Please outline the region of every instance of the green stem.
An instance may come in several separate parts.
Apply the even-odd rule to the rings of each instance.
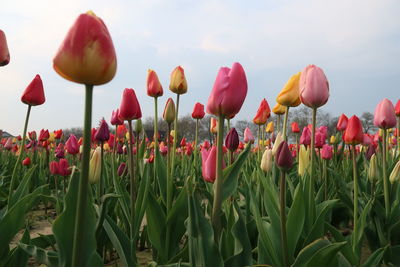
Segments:
[[[153,167],[154,173],[154,179],[156,179],[157,171],[156,164],[158,159],[157,155],[158,143],[158,101],[158,97],[154,97],[154,113],[155,111],[154,118],[154,157],[154,169]]]
[[[353,185],[354,189],[353,198],[354,198],[353,202],[354,208],[353,212],[354,222],[354,226],[353,233],[354,231],[353,238],[354,236],[353,243],[353,251],[357,250],[356,249],[356,238],[358,234],[358,182],[357,167],[356,160],[355,145],[352,145],[352,149],[351,151],[352,155],[353,173],[353,180],[354,178]]]
[[[261,157],[260,152],[261,146],[260,142],[261,138],[261,127],[262,126],[258,125],[258,151],[257,149],[258,162],[261,162]]]
[[[212,222],[214,230],[214,239],[216,243],[219,243],[219,239],[221,231],[221,201],[222,203],[221,194],[223,174],[223,152],[222,148],[223,144],[223,135],[224,119],[224,115],[219,115],[218,121],[217,144],[217,151],[216,174],[216,179],[214,185],[214,195],[212,215]]]
[[[282,169],[281,171],[280,186],[280,216],[281,236],[282,257],[284,265],[284,267],[289,267],[289,263],[287,239],[286,224],[286,211],[285,186],[285,173]]]
[[[131,223],[130,228],[131,240],[133,240],[135,234],[134,233],[134,228],[135,208],[136,193],[135,186],[135,164],[133,155],[133,151],[134,145],[132,141],[133,138],[132,120],[128,120],[129,141],[129,151],[128,155],[130,164],[129,163],[130,171],[130,179],[131,177],[130,184],[130,192],[131,200],[130,198],[131,212]],[[138,140],[135,141],[138,142]]]
[[[386,129],[382,129],[383,131],[382,155],[382,159],[383,179],[384,193],[385,211],[386,219],[388,219],[390,214],[390,210],[389,193],[389,187],[387,173],[387,167],[386,163],[387,157],[387,133]]]
[[[325,198],[323,199],[327,200],[328,199],[327,197],[328,191],[328,187],[327,170],[327,160],[323,160],[323,178],[325,183],[324,186],[324,194]]]
[[[309,187],[309,194],[308,198],[309,210],[309,214],[311,221],[312,221],[314,217],[315,211],[312,204],[314,200],[314,183],[315,177],[314,179],[315,173],[315,145],[315,138],[316,118],[317,108],[313,108],[312,113],[312,127],[311,148],[311,152],[310,150],[311,155],[311,159],[310,165],[311,171]]]
[[[101,160],[100,173],[99,189],[99,193],[98,202],[100,205],[101,201],[101,196],[103,195],[104,187],[104,180],[103,176],[104,170],[104,158],[103,160],[104,154],[104,149],[103,147],[104,143],[105,142],[101,141],[101,155],[100,162]]]
[[[170,137],[171,125],[172,124],[168,123],[167,148],[168,146],[167,159],[167,206],[167,215],[169,214],[172,207],[172,202],[173,184],[172,180],[171,175],[172,174],[170,169],[171,167],[171,152]],[[171,234],[171,229],[170,225],[167,225],[166,234],[166,252],[169,259],[170,240]]]
[[[72,266],[75,267],[83,266],[84,254],[85,250],[83,246],[84,233],[88,229],[85,229],[87,212],[86,211],[87,206],[88,186],[89,164],[90,159],[91,139],[91,129],[92,109],[93,89],[93,85],[86,85],[85,96],[84,130],[83,135],[83,151],[79,184],[76,214],[75,224],[75,228],[73,245],[72,262]]]
[[[397,157],[400,153],[400,118],[398,115],[397,118],[397,148],[398,152]]]
[[[286,107],[286,110],[284,118],[283,131],[283,137],[284,141],[287,141],[287,135],[286,137],[287,129],[288,116],[289,112],[289,107]]]
[[[25,120],[23,133],[21,146],[20,147],[20,152],[14,167],[13,172],[11,178],[10,186],[9,191],[9,197],[8,202],[10,205],[11,196],[13,195],[12,193],[15,186],[15,182],[17,170],[18,170],[24,153],[26,138],[28,123],[31,109],[31,105],[28,105],[28,107]]]
[[[198,149],[197,143],[198,141],[198,133],[199,119],[196,119],[196,124],[195,135],[194,152],[194,162],[193,166],[198,166],[197,165]],[[193,171],[195,171],[195,168],[193,167]]]
[[[277,125],[276,126],[277,132],[280,132],[281,131],[280,126],[281,116],[279,113],[277,116]]]
[[[177,141],[178,135],[178,118],[179,106],[180,94],[177,94],[176,106],[176,110],[174,124],[174,137],[173,142],[172,157],[171,172],[173,172],[175,164],[176,148]]]

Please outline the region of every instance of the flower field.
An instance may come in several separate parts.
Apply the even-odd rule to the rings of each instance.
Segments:
[[[111,37],[105,23],[91,11],[79,16],[68,32],[53,60],[53,68],[60,76],[85,88],[83,135],[66,134],[63,130],[29,129],[29,118],[35,111],[35,107],[46,103],[45,90],[40,76],[36,75],[20,97],[27,109],[23,133],[15,137],[0,137],[0,266],[140,266],[264,266],[283,267],[400,266],[400,109],[400,99],[395,106],[390,99],[382,97],[374,111],[373,122],[378,131],[364,132],[360,117],[342,114],[336,122],[334,131],[328,131],[328,126],[320,124],[317,119],[318,110],[329,101],[330,91],[328,79],[320,66],[309,65],[289,78],[281,91],[277,92],[276,105],[271,109],[267,100],[263,98],[252,122],[257,126],[258,132],[245,127],[242,138],[230,122],[241,110],[249,89],[245,69],[239,62],[219,69],[205,105],[193,102],[192,118],[196,124],[193,141],[179,127],[179,105],[188,90],[184,69],[179,65],[171,72],[169,90],[176,95],[175,99],[169,98],[161,113],[158,101],[163,98],[164,90],[155,71],[149,70],[147,76],[147,95],[154,100],[153,128],[150,134],[143,129],[141,105],[134,89],[126,88],[121,97],[121,103],[93,128],[92,108],[94,88],[112,80],[116,72],[117,58]],[[303,105],[311,111],[310,124],[300,127],[297,121],[289,122],[294,108]],[[0,30],[0,65],[6,67],[11,62],[5,34]],[[32,216],[46,216],[47,231],[33,231],[31,227]],[[199,123],[211,114],[209,139],[199,138]],[[158,123],[160,117],[167,125],[167,132],[162,136]],[[147,254],[143,263],[143,250]]]

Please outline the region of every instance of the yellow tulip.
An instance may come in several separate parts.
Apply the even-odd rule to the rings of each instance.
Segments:
[[[310,149],[307,149],[304,145],[300,145],[299,156],[298,174],[301,176],[303,176],[307,170],[308,173],[309,172],[310,158]]]
[[[50,142],[54,142],[55,140],[55,136],[54,132],[50,132],[48,140]]]
[[[389,178],[390,183],[392,184],[397,181],[399,180],[400,176],[400,161],[398,161],[395,166],[390,175]]]
[[[271,133],[274,132],[274,122],[272,121],[268,123],[266,127],[266,131],[267,133]]]
[[[376,180],[378,176],[377,171],[377,159],[375,154],[373,154],[370,159],[370,162],[368,172],[368,177],[371,183],[375,181],[373,180]]]
[[[266,173],[270,172],[272,169],[272,161],[273,163],[272,157],[273,159],[272,150],[267,148],[263,154],[260,166],[262,170]]]
[[[279,131],[277,135],[277,136],[273,145],[272,152],[272,153],[275,157],[275,155],[279,146],[283,141],[283,137],[281,133]]]
[[[97,147],[94,151],[91,157],[89,167],[89,181],[92,185],[93,184],[98,182],[100,178],[101,162],[101,148],[99,147]]]
[[[336,138],[333,134],[330,138],[330,142],[331,144],[335,144],[336,140]]]
[[[283,106],[290,107],[295,107],[299,105],[301,103],[299,91],[299,84],[301,73],[301,72],[298,73],[293,75],[288,81],[277,97],[276,102]]]
[[[173,92],[177,94],[185,94],[187,91],[187,82],[185,77],[184,70],[181,66],[179,66],[175,68],[171,74],[170,81],[169,89]]]
[[[286,113],[286,107],[281,105],[278,102],[273,109],[272,108],[273,113],[277,115],[281,115]]]

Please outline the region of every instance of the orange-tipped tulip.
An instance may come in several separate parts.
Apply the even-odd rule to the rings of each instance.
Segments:
[[[168,98],[168,100],[167,100],[163,114],[163,119],[169,124],[171,124],[175,119],[175,106],[174,102],[172,98]]]
[[[273,133],[274,131],[274,122],[272,121],[268,123],[266,127],[266,132],[269,133]]]
[[[212,117],[210,119],[210,132],[214,134],[216,134],[218,131],[218,123],[216,118]]]
[[[281,105],[278,103],[277,103],[272,110],[274,114],[278,115],[282,115],[286,113],[286,107]]]
[[[6,37],[3,31],[1,29],[0,31],[0,66],[4,66],[8,64],[10,61],[10,56],[6,39]]]
[[[173,92],[177,94],[185,94],[187,91],[187,82],[185,77],[184,70],[181,66],[179,66],[175,68],[171,74],[170,81],[169,89]]]
[[[35,77],[28,86],[23,93],[21,100],[24,103],[28,105],[34,106],[43,104],[45,102],[45,98],[42,80],[41,79],[39,75],[36,75]]]
[[[269,106],[268,103],[265,98],[261,101],[261,102],[256,114],[256,115],[253,119],[253,123],[258,124],[256,125],[261,125],[265,124],[267,120],[270,116],[270,113],[271,111]]]
[[[75,82],[88,85],[99,85],[104,84],[112,80],[116,72],[116,56],[114,46],[110,35],[107,28],[101,18],[97,17],[93,12],[90,11],[80,15],[70,29],[53,60],[53,66],[56,72],[65,79]]]
[[[361,122],[358,117],[354,115],[348,121],[348,123],[345,131],[344,138],[346,144],[353,144],[351,145],[359,144],[363,142],[364,136],[363,130]]]
[[[150,69],[148,70],[147,81],[147,95],[151,97],[158,97],[163,95],[163,89],[158,77],[155,71],[154,71]]]
[[[285,85],[277,97],[276,102],[283,106],[290,107],[295,107],[299,105],[300,105],[301,101],[300,100],[299,88],[299,84],[301,73],[301,72],[298,73],[293,75]]]

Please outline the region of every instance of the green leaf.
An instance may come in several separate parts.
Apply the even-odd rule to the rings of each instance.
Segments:
[[[188,189],[188,203],[189,215],[187,223],[189,243],[189,255],[191,266],[214,266],[212,267],[224,266],[224,264],[217,247],[214,241],[214,233],[212,228],[208,220],[204,216],[204,211],[202,210],[198,201],[194,195],[194,192],[190,192],[191,189]]]
[[[139,234],[140,229],[146,208],[150,183],[150,172],[151,168],[149,168],[149,164],[145,164],[144,169],[143,176],[140,182],[138,193],[138,195],[136,199],[135,208],[134,225],[133,230],[134,228],[134,237],[133,241],[136,242],[137,239]]]
[[[15,266],[27,266],[29,256],[24,250],[17,246],[11,251],[10,256],[7,262],[4,266],[14,267]],[[20,241],[25,243],[29,243],[30,241],[30,235],[28,229],[26,229]]]
[[[132,255],[132,250],[131,243],[128,237],[108,215],[106,215],[103,225],[106,232],[118,254],[120,259],[124,266],[137,266],[135,258],[134,260],[134,255]]]
[[[386,246],[385,248],[380,248],[377,250],[372,254],[368,257],[367,261],[364,262],[362,266],[363,267],[372,267],[379,266],[379,265],[381,262],[383,257],[386,250]]]
[[[39,264],[43,264],[49,267],[57,267],[58,265],[58,253],[54,251],[48,250],[43,249],[33,245],[23,244],[25,243],[19,243],[19,247],[24,250],[27,254],[35,258],[35,259]]]
[[[156,173],[157,177],[155,179],[157,180],[162,199],[163,199],[164,205],[167,201],[167,189],[166,191],[167,185],[167,174],[166,165],[164,160],[159,151],[159,149],[155,149],[156,153],[156,157],[154,163],[156,169]]]
[[[251,149],[251,145],[247,145],[244,151],[239,155],[237,159],[233,164],[223,170],[223,176],[222,190],[221,194],[222,202],[226,199],[230,197],[236,191],[238,183],[238,177],[241,171],[241,169],[249,154]]]
[[[153,192],[149,191],[147,202],[146,210],[147,226],[147,231],[150,242],[157,251],[158,255],[163,263],[166,258],[164,251],[163,246],[165,239],[165,233],[166,217],[164,212],[159,203],[156,199]]]
[[[31,178],[33,174],[36,169],[37,165],[35,165],[29,169],[28,170],[25,174],[22,180],[15,191],[10,199],[9,205],[8,208],[9,209],[19,200],[28,193],[30,184]]]
[[[296,247],[302,232],[305,219],[305,201],[302,190],[300,184],[299,184],[295,190],[293,203],[289,211],[286,224],[288,244],[288,249],[289,257],[294,258]]]
[[[341,251],[344,256],[352,265],[356,265],[359,260],[359,256],[355,254],[354,253],[350,242],[348,242],[342,249]],[[325,225],[328,230],[331,234],[336,242],[340,242],[349,241],[348,238],[344,237],[341,232],[339,232],[336,228],[332,226],[328,223],[326,221]]]
[[[74,238],[76,213],[79,182],[79,174],[73,171],[67,193],[65,197],[65,202],[64,209],[58,218],[54,221],[52,229],[59,249],[59,265],[64,267],[71,266]],[[102,261],[96,250],[95,228],[96,220],[91,198],[88,196],[86,206],[86,220],[84,226],[83,250],[82,253],[84,265],[82,266],[101,266]]]
[[[353,232],[354,237],[355,239],[353,242],[353,251],[356,248],[361,246],[361,243],[364,232],[364,230],[366,226],[366,219],[371,209],[372,203],[372,199],[370,199],[364,208],[358,221],[359,229],[358,227],[357,233]]]

